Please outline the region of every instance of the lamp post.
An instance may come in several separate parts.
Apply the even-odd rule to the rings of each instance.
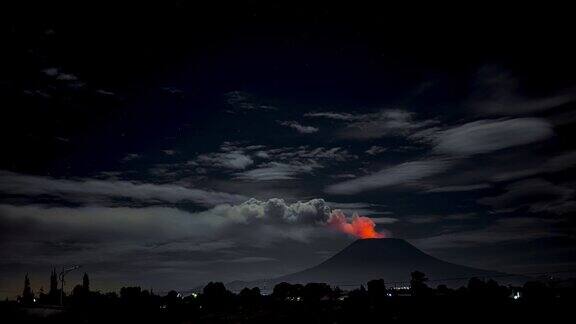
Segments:
[[[80,268],[81,267],[76,265],[68,268],[62,267],[62,270],[60,274],[59,275],[61,283],[61,284],[60,305],[63,306],[64,287],[65,281],[65,277],[68,273],[72,271]]]

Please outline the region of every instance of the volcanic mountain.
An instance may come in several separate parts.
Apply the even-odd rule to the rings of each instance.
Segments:
[[[303,271],[281,277],[275,280],[290,282],[325,282],[333,284],[353,284],[364,283],[372,279],[382,278],[387,282],[407,282],[410,278],[410,273],[417,270],[425,273],[429,279],[466,278],[475,276],[482,277],[488,277],[501,276],[501,273],[473,268],[454,264],[440,260],[423,252],[404,240],[400,239],[387,238],[385,239],[361,239],[354,242],[338,253],[327,260],[316,266]]]
[[[441,283],[451,286],[460,286],[466,283],[470,277],[497,277],[498,282],[509,282],[508,277],[502,273],[478,269],[446,262],[429,255],[423,252],[403,239],[384,238],[382,239],[361,239],[354,242],[335,255],[318,265],[302,271],[270,280],[247,283],[243,284],[270,288],[280,282],[300,283],[319,282],[328,283],[335,286],[351,286],[363,284],[370,280],[383,278],[387,283],[409,283],[411,271],[423,271],[431,281],[430,285],[435,286]],[[240,282],[234,282],[231,286],[238,286]]]

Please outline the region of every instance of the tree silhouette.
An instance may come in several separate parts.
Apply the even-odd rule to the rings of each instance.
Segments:
[[[85,295],[85,291],[83,287],[84,286],[79,285],[75,285],[72,291],[72,296],[77,299],[80,299],[84,297]]]
[[[324,283],[309,283],[304,286],[302,293],[302,296],[305,302],[316,302],[321,300],[325,298],[328,298],[332,296],[332,289],[328,284]]]
[[[261,292],[259,288],[257,287],[255,287],[251,289],[247,287],[245,287],[240,291],[239,296],[242,298],[247,299],[247,300],[261,297]]]
[[[52,295],[57,295],[58,291],[58,279],[57,275],[56,270],[57,269],[53,268],[50,278],[50,288],[49,293],[52,297]]]
[[[429,280],[428,279],[423,272],[417,271],[415,271],[411,273],[411,279],[410,284],[413,296],[414,295],[421,295],[425,293],[428,289],[428,287],[425,282]]]
[[[368,295],[370,299],[372,302],[376,302],[380,301],[384,299],[386,294],[386,290],[385,283],[383,279],[374,279],[376,280],[372,280],[367,283],[368,291]]]
[[[291,284],[286,282],[282,282],[274,286],[272,295],[275,299],[284,300],[291,298],[302,297],[302,291],[304,287],[300,284]]]
[[[28,272],[25,276],[23,292],[22,293],[22,303],[28,305],[33,303],[34,301],[34,296],[32,290],[30,286],[30,282],[28,274]]]
[[[212,299],[224,298],[230,294],[230,293],[226,288],[222,282],[209,282],[203,289],[203,293],[204,297]]]
[[[55,268],[53,268],[51,272],[50,279],[50,286],[48,294],[48,302],[52,304],[57,304],[59,300],[58,278],[58,276]]]
[[[233,293],[227,290],[222,282],[209,282],[203,289],[202,299],[205,304],[206,308],[210,310],[226,309],[231,306],[232,301]]]
[[[90,286],[89,279],[89,278],[86,272],[83,276],[82,287],[85,293],[87,293],[90,291],[89,284]]]

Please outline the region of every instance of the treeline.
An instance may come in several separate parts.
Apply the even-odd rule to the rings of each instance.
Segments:
[[[559,316],[571,314],[573,303],[576,299],[574,286],[567,286],[552,282],[535,281],[526,283],[523,287],[502,286],[493,280],[471,278],[466,286],[454,290],[444,285],[433,288],[428,286],[425,274],[417,271],[412,273],[410,287],[406,289],[387,287],[383,279],[372,280],[356,289],[348,291],[322,283],[294,284],[284,282],[277,284],[270,295],[263,295],[257,287],[244,288],[238,294],[229,290],[221,282],[210,282],[199,292],[184,296],[173,290],[162,296],[138,287],[124,287],[118,292],[103,293],[90,291],[88,281],[75,287],[70,295],[65,298],[66,309],[38,321],[65,323],[143,322],[180,323],[188,321],[198,323],[292,323],[300,321],[306,323],[347,323],[361,321],[392,322],[434,321],[453,322],[477,322],[497,319],[502,320],[531,322],[537,319],[549,321]],[[12,307],[12,315],[18,315]]]

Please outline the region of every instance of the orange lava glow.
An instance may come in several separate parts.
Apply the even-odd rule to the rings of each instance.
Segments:
[[[362,239],[371,238],[384,238],[385,236],[375,230],[375,224],[369,217],[354,215],[351,221],[349,223],[344,214],[336,212],[332,214],[327,222],[328,226],[339,231]]]

